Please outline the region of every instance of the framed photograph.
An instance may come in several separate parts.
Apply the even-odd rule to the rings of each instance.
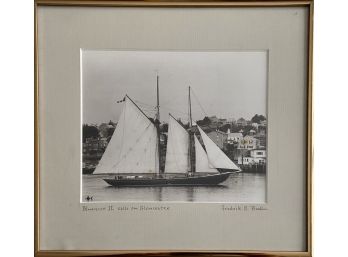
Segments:
[[[35,0],[35,256],[159,255],[164,256],[187,254],[199,256],[213,255],[236,256],[311,256],[312,88],[312,59],[313,1],[111,1]]]

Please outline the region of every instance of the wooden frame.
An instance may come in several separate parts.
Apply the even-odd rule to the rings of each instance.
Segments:
[[[210,1],[203,0],[197,1],[186,1],[179,0],[175,1],[149,0],[133,0],[125,1],[103,0],[99,1],[95,0],[35,0],[34,7],[34,31],[35,35],[34,58],[34,97],[35,113],[34,122],[35,126],[34,133],[35,140],[34,157],[34,174],[35,190],[34,194],[35,198],[34,219],[35,226],[34,247],[35,256],[110,256],[129,255],[160,256],[183,255],[208,256],[312,256],[312,180],[313,158],[313,146],[312,125],[313,113],[312,104],[313,88],[312,84],[313,48],[313,12],[314,0],[266,0]],[[301,252],[294,252],[286,251],[282,252],[274,251],[260,251],[210,252],[189,252],[178,251],[174,252],[152,251],[98,251],[40,251],[39,231],[40,217],[39,213],[40,207],[39,187],[40,181],[40,170],[39,163],[40,159],[39,148],[40,133],[39,128],[39,87],[38,78],[39,74],[38,61],[38,29],[37,8],[40,6],[95,6],[138,7],[195,7],[199,8],[210,7],[284,7],[299,6],[308,8],[309,12],[308,23],[308,53],[307,60],[308,64],[307,73],[307,156],[306,160],[307,164],[307,234],[307,251]]]

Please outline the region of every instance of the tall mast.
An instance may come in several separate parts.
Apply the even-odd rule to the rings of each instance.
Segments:
[[[158,159],[158,163],[159,173],[160,173],[164,172],[161,169],[161,161],[160,136],[160,114],[159,97],[159,77],[157,74],[157,103],[156,107],[157,111],[155,125],[156,125],[157,133],[157,143]]]
[[[195,162],[193,157],[194,157],[194,150],[193,134],[191,128],[192,130],[192,119],[191,102],[191,87],[189,86],[188,104],[189,106],[189,127],[188,131],[189,135],[189,156],[190,170],[191,172],[195,172]]]
[[[189,85],[189,126],[191,129],[192,125],[192,119],[191,104],[191,88]]]
[[[158,122],[160,120],[160,116],[159,103],[159,77],[157,74],[157,106],[156,104],[157,112],[157,118]]]

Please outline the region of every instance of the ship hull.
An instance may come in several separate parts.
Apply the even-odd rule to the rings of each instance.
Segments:
[[[229,177],[232,172],[226,172],[224,173],[195,176],[180,177],[164,178],[159,177],[153,178],[123,178],[105,179],[103,180],[112,186],[117,187],[144,186],[142,187],[151,186],[215,186],[225,181]]]

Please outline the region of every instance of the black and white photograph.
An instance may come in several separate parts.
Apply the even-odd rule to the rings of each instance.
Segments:
[[[268,52],[263,50],[243,51],[129,51],[115,50],[81,49],[80,67],[81,71],[81,145],[82,149],[81,164],[81,202],[118,202],[133,201],[156,202],[160,201],[177,202],[267,203],[267,82]]]

